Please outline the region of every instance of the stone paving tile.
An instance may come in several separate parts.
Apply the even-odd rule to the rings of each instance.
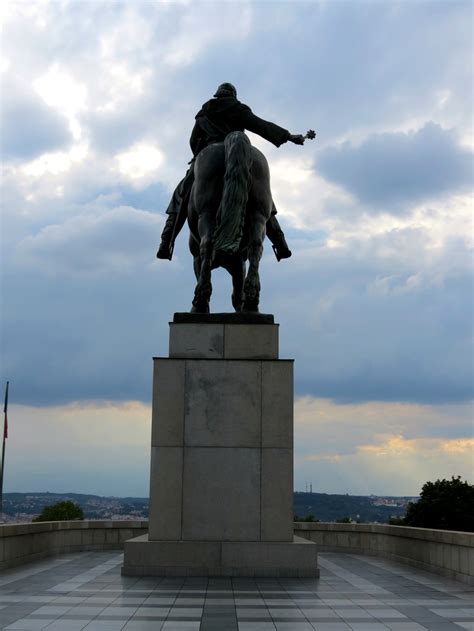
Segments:
[[[38,629],[42,629],[52,622],[52,620],[34,619],[29,619],[25,618],[17,621],[6,627],[4,629],[15,631],[33,631]]]
[[[85,605],[84,606],[80,604],[68,609],[67,613],[71,615],[78,615],[82,616],[86,615],[95,616],[102,612],[106,605],[93,606],[89,606]]]
[[[159,597],[149,596],[141,603],[147,607],[156,605],[161,606],[169,606],[173,605],[176,599],[176,596],[168,597]]]
[[[308,618],[312,617],[316,619],[320,618],[333,617],[339,618],[338,614],[331,608],[309,607],[306,605],[300,608]]]
[[[238,627],[238,631],[275,631],[276,629],[275,625],[271,622],[263,621],[265,622],[240,622],[239,620]]]
[[[60,619],[52,623],[44,628],[48,631],[80,631],[91,621],[87,620],[73,620],[75,621]]]
[[[376,622],[366,622],[362,623],[350,623],[350,628],[354,631],[388,631],[388,627],[384,624]]]
[[[314,631],[314,627],[308,622],[275,622],[275,624],[277,631]]]
[[[127,622],[127,624],[123,628],[124,631],[160,631],[164,622],[160,623],[153,621],[140,621],[132,620]]]
[[[135,615],[142,616],[167,617],[169,613],[170,609],[169,607],[151,607],[141,606],[135,611]]]
[[[426,627],[418,623],[411,621],[407,622],[388,622],[387,624],[388,628],[392,631],[425,631]]]
[[[437,622],[433,622],[435,623],[430,623],[425,627],[430,631],[459,631],[460,627],[457,625],[453,623],[449,622],[443,622],[439,623]]]
[[[317,623],[313,623],[313,628],[314,626],[315,631],[350,631],[351,627],[347,624],[342,622],[319,622]]]
[[[370,612],[370,615],[374,616],[375,618],[388,620],[395,619],[400,619],[408,617],[401,612],[393,608],[381,608],[371,607],[366,610]]]
[[[102,618],[105,616],[110,617],[126,618],[127,619],[133,615],[137,609],[137,607],[108,607],[99,613],[99,617]]]
[[[436,608],[430,608],[430,611],[435,614],[444,618],[453,619],[451,620],[457,619],[462,620],[465,618],[468,620],[473,618],[472,611],[462,608],[455,608],[457,609],[449,608],[444,609]]]
[[[172,608],[168,614],[168,618],[201,618],[203,614],[203,608]]]
[[[120,576],[121,555],[111,551],[101,553],[85,552],[39,562],[0,574],[0,629],[11,631],[33,631],[40,628],[55,631],[161,631],[281,631],[474,631],[474,591],[471,587],[379,558],[339,554],[320,554],[321,579],[273,579],[137,578]]]
[[[247,619],[251,618],[256,619],[266,619],[271,620],[271,616],[268,609],[261,609],[245,608],[237,607],[236,612],[237,618],[242,619]]]
[[[106,621],[98,621],[94,620],[88,624],[84,628],[83,626],[84,631],[118,631],[122,629],[125,625],[127,621],[125,620],[121,621],[112,621],[114,622]]]

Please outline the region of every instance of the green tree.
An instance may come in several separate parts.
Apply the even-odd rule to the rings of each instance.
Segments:
[[[336,522],[337,523],[353,523],[353,520],[349,517],[342,517],[344,518],[337,519]]]
[[[312,522],[316,523],[320,521],[319,519],[315,518],[316,517],[312,514],[308,514],[303,520],[305,522]]]
[[[388,520],[389,525],[394,525],[403,526],[407,525],[405,519],[405,517],[401,517],[393,516],[395,517],[390,517],[389,522]]]
[[[60,501],[52,505],[46,506],[43,509],[40,515],[32,520],[34,522],[57,521],[74,520],[80,520],[84,519],[83,509],[76,503],[69,500],[65,501]]]
[[[309,514],[304,517],[301,517],[297,515],[294,515],[294,521],[297,522],[308,522],[317,523],[321,521],[312,514]]]
[[[410,502],[407,509],[404,525],[417,527],[474,532],[474,486],[465,481],[461,481],[461,476],[453,477],[449,480],[445,479],[425,483],[420,494],[420,500],[414,503]]]

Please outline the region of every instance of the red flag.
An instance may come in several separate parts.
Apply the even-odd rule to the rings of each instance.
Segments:
[[[7,415],[8,401],[8,396],[9,382],[7,381],[5,394],[4,413],[4,440],[8,438],[8,419]]]

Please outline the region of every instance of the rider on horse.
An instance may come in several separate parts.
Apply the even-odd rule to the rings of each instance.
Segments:
[[[214,98],[205,103],[196,116],[196,121],[190,139],[190,144],[194,157],[184,179],[178,184],[166,212],[168,217],[162,233],[160,246],[157,254],[158,258],[171,260],[175,240],[186,220],[189,196],[194,180],[194,161],[201,150],[213,143],[223,142],[227,135],[231,132],[249,130],[259,135],[278,147],[288,141],[302,145],[305,139],[303,135],[293,135],[287,130],[273,123],[264,120],[254,115],[249,107],[238,101],[235,87],[229,83],[223,83],[218,88]],[[278,260],[290,257],[291,253],[286,242],[283,232],[275,216],[277,211],[273,203],[272,214],[266,225],[266,233],[273,245]]]

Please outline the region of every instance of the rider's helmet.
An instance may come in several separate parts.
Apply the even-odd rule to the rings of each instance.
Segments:
[[[237,92],[235,86],[230,83],[222,83],[218,88],[215,94],[214,93],[214,97],[227,97],[231,96],[235,98],[236,98],[237,94]]]

